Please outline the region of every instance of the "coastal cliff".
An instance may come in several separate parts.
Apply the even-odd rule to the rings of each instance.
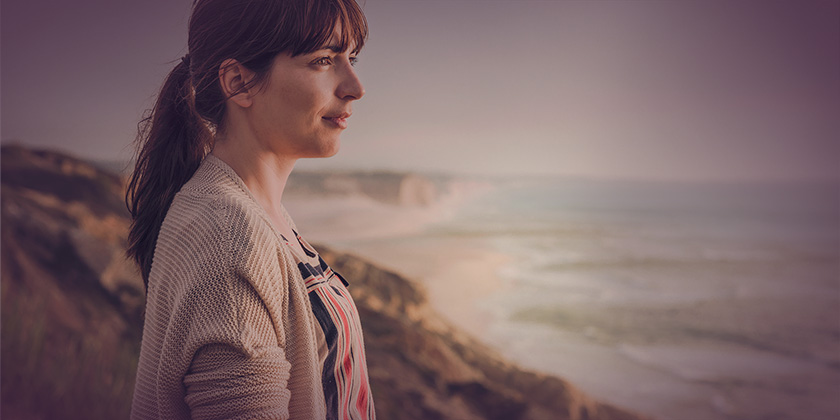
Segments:
[[[314,196],[360,196],[369,198],[382,203],[406,207],[417,206],[428,206],[435,202],[441,195],[441,181],[436,182],[420,175],[390,172],[333,172],[329,173],[317,172],[296,171],[291,174],[288,184],[284,192],[284,197]]]
[[[631,420],[643,417],[592,400],[563,379],[524,370],[506,361],[490,348],[454,327],[434,311],[427,301],[427,295],[419,284],[353,255],[335,252],[322,245],[314,245],[330,266],[352,281],[350,289],[359,309],[365,334],[366,348],[378,415],[384,419],[592,419]]]
[[[54,152],[30,150],[19,146],[2,147],[2,272],[2,418],[11,419],[83,418],[87,419],[126,418],[130,406],[142,328],[143,286],[137,269],[124,256],[129,220],[122,198],[124,180],[109,172],[75,158]],[[520,369],[478,341],[452,326],[432,310],[421,285],[396,273],[382,269],[372,262],[316,244],[323,257],[352,283],[350,289],[360,311],[378,417],[382,419],[638,419],[642,417],[593,400],[562,379]],[[437,195],[434,183],[419,176],[379,175],[375,181],[343,174],[340,178],[313,175],[307,188],[354,189],[382,201],[407,206],[425,205]]]

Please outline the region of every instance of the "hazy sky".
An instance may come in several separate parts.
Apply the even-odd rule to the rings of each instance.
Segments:
[[[603,1],[401,1],[369,0],[363,3],[371,31],[357,68],[368,94],[356,104],[337,157],[299,162],[298,168],[416,169],[466,173],[538,173],[662,179],[767,179],[840,178],[840,2],[835,0],[741,1],[645,0]],[[164,78],[185,52],[190,0],[165,0],[136,2],[108,0],[2,0],[2,86],[2,139],[68,150],[82,156],[103,159],[129,158],[139,116],[150,106]]]

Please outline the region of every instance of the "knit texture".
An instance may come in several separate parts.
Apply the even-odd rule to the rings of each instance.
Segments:
[[[131,419],[325,419],[326,413],[319,357],[318,324],[313,314],[304,281],[292,255],[265,213],[236,173],[218,158],[210,154],[173,200],[160,230],[149,278],[144,328]]]

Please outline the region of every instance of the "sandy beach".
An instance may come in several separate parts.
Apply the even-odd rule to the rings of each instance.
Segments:
[[[431,305],[454,324],[479,337],[484,337],[487,331],[496,321],[497,312],[481,304],[510,286],[500,279],[497,273],[511,261],[510,257],[490,249],[485,245],[467,239],[453,240],[444,245],[437,243],[431,246],[427,240],[419,239],[398,244],[391,241],[372,241],[355,245],[348,251],[416,280],[425,287],[429,296]]]
[[[770,258],[767,265],[728,259],[742,248],[726,253],[715,247],[708,262],[685,263],[640,256],[626,263],[600,250],[601,238],[594,234],[567,232],[552,243],[553,258],[564,258],[564,268],[548,276],[535,271],[530,275],[528,255],[523,258],[481,235],[443,233],[427,227],[447,220],[457,209],[456,205],[421,208],[391,206],[356,197],[291,201],[287,207],[306,238],[362,257],[415,280],[427,290],[432,306],[452,322],[523,367],[565,378],[596,399],[659,418],[680,420],[793,418],[830,419],[840,413],[835,400],[840,387],[839,359],[836,339],[824,332],[837,330],[837,285],[832,273],[836,273],[836,257],[807,257],[772,264],[775,258],[788,258],[785,249],[756,251],[756,258]],[[644,243],[609,242],[654,255],[683,255],[663,238]],[[578,265],[575,258],[591,258]]]
[[[414,280],[423,286],[429,295],[431,305],[454,324],[480,338],[494,322],[498,313],[479,304],[510,286],[497,275],[512,260],[509,256],[495,250],[482,241],[472,238],[430,238],[420,234],[425,226],[448,218],[458,204],[445,202],[431,208],[412,208],[384,205],[362,197],[342,198],[302,198],[290,201],[286,206],[305,238],[310,242],[327,244],[339,250],[354,254]]]

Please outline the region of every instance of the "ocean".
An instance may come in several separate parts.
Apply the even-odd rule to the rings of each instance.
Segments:
[[[338,242],[378,262],[385,261],[428,284],[432,297],[450,318],[481,318],[481,322],[462,322],[463,326],[520,366],[563,377],[595,398],[661,419],[840,419],[840,188],[837,183],[746,183],[716,184],[586,180],[562,178],[530,178],[507,182],[472,199],[422,228],[397,235]],[[505,257],[485,265],[480,254],[480,250]],[[492,267],[492,274],[475,267]]]

